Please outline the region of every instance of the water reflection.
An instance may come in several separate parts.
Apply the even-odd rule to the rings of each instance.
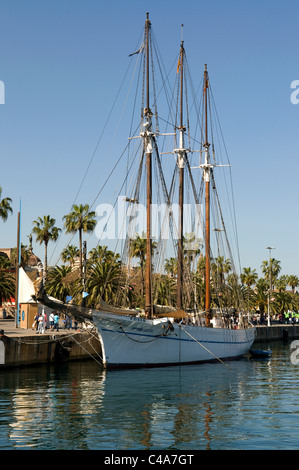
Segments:
[[[94,362],[82,362],[66,364],[57,367],[45,366],[0,372],[0,449],[126,449],[227,449],[272,448],[276,438],[282,449],[298,443],[299,427],[294,417],[298,412],[298,368],[290,363],[287,351],[279,347],[270,360],[253,361],[248,359],[232,362],[225,366],[220,363],[190,366],[134,370],[104,371]],[[288,394],[287,402],[281,398],[284,393]]]

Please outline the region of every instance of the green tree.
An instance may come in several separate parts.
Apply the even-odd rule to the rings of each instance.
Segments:
[[[287,284],[287,276],[281,276],[281,277],[276,279],[275,284],[276,289],[280,292],[284,292],[286,290]]]
[[[55,268],[49,270],[49,271],[45,285],[45,288],[48,295],[52,296],[61,301],[66,302],[66,296],[70,294],[70,290],[69,286],[65,280],[66,275],[71,272],[71,267],[63,265],[61,266],[55,266]]]
[[[71,212],[63,217],[64,221],[64,226],[67,233],[79,233],[79,245],[80,267],[80,273],[82,278],[83,270],[82,247],[82,232],[86,233],[91,232],[95,229],[96,223],[95,217],[96,213],[93,211],[89,211],[89,204],[81,205],[77,205],[73,204]]]
[[[189,269],[190,271],[191,269],[191,264],[195,262],[198,255],[199,257],[200,253],[200,250],[203,244],[202,240],[196,237],[196,235],[192,232],[190,233],[186,233],[184,237],[183,238],[183,246],[184,258]]]
[[[74,245],[69,245],[62,251],[61,255],[62,261],[65,262],[69,263],[70,266],[73,267],[75,262],[76,258],[79,258],[79,253],[80,255],[79,248]]]
[[[88,258],[90,263],[92,263],[106,261],[110,260],[110,261],[114,260],[116,261],[119,259],[120,255],[110,250],[109,250],[107,246],[103,246],[99,245],[91,250],[90,250]]]
[[[28,264],[29,259],[31,255],[31,252],[26,245],[21,244],[21,257],[20,255],[21,260],[20,263],[21,267],[25,268]],[[11,255],[10,260],[13,265],[14,266],[15,266],[18,260],[17,261],[18,252],[18,248],[16,247],[14,247],[11,252]]]
[[[88,267],[87,276],[86,289],[89,295],[87,299],[88,303],[94,306],[96,306],[100,301],[101,298],[107,303],[112,304],[116,295],[118,286],[118,282],[120,274],[120,262],[111,263],[110,261],[98,262],[98,261]]]
[[[292,289],[293,294],[295,294],[295,290],[299,285],[299,280],[298,276],[294,275],[288,275],[287,280],[288,284]]]
[[[8,197],[1,199],[2,192],[2,188],[0,186],[0,218],[4,221],[6,221],[8,217],[9,213],[13,213],[12,206],[11,208],[12,199]]]
[[[144,292],[144,271],[146,259],[146,241],[145,234],[144,235],[143,233],[141,237],[138,233],[137,236],[134,238],[130,240],[129,249],[129,253],[131,257],[135,258],[139,258],[140,262],[141,273],[142,279],[142,288]],[[152,254],[153,252],[157,246],[157,242],[152,242]]]
[[[10,298],[14,298],[15,296],[15,280],[13,275],[5,268],[3,269],[1,266],[0,271],[0,302],[10,300]]]
[[[165,272],[173,277],[177,274],[178,263],[177,258],[171,257],[170,259],[166,259],[165,262]]]
[[[268,284],[270,279],[269,275],[270,271],[270,267],[269,264],[271,264],[271,282],[272,286],[275,285],[275,282],[281,270],[280,260],[279,262],[276,258],[271,258],[270,263],[266,260],[262,262],[261,268],[265,278],[268,282]]]
[[[263,278],[261,278],[256,282],[256,286],[254,294],[254,300],[256,308],[258,308],[262,314],[264,313],[267,307],[268,301],[268,285],[267,281]]]
[[[219,283],[219,287],[221,291],[223,287],[225,282],[225,274],[227,274],[231,272],[232,266],[230,259],[226,259],[225,260],[223,256],[217,256],[219,257],[215,258],[211,265],[211,269],[214,276],[217,280],[217,286]]]
[[[251,270],[251,268],[249,267],[247,268],[243,268],[243,272],[240,276],[240,279],[243,285],[245,285],[248,287],[250,287],[255,284],[257,279],[258,279],[258,275],[255,269]]]
[[[46,280],[48,267],[47,260],[47,253],[48,245],[49,241],[57,241],[61,229],[55,226],[56,220],[47,215],[42,218],[38,216],[38,219],[33,222],[34,227],[33,228],[33,232],[36,236],[36,240],[41,244],[44,243],[45,247],[45,259],[44,268],[45,278]]]
[[[0,269],[7,271],[14,270],[11,260],[6,256],[0,255]]]
[[[247,308],[249,303],[248,292],[247,293],[248,288],[240,283],[238,277],[236,273],[230,273],[227,278],[227,284],[226,288],[227,294],[227,301],[229,306],[239,308],[241,309],[245,307],[247,301]]]
[[[279,291],[274,294],[275,299],[274,302],[273,307],[276,312],[281,314],[284,315],[284,311],[285,312],[290,309],[291,310],[293,305],[292,298],[292,294],[289,292],[283,291]]]
[[[156,279],[155,298],[154,303],[163,305],[167,305],[170,306],[174,304],[176,300],[176,285],[175,281],[167,276],[163,275],[158,277],[160,279]]]

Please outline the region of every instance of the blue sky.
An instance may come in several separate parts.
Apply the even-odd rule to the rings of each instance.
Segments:
[[[105,2],[101,0],[0,0],[0,79],[5,83],[5,104],[0,105],[0,141],[2,197],[12,197],[14,214],[5,223],[1,223],[0,247],[16,247],[17,217],[20,199],[22,206],[21,242],[27,245],[33,219],[49,214],[56,219],[57,226],[63,227],[62,217],[69,212],[79,190],[83,176],[94,153],[128,62],[128,54],[136,50],[148,10],[162,57],[170,63],[176,55],[180,41],[182,22],[184,26],[184,42],[190,67],[198,77],[202,74],[204,63],[208,64],[218,111],[232,167],[241,261],[242,266],[256,268],[259,272],[262,261],[268,258],[267,246],[274,246],[273,256],[281,261],[282,274],[299,274],[298,172],[299,168],[299,106],[291,103],[291,82],[299,79],[298,0],[216,0],[156,1],[130,0]],[[90,203],[114,160],[108,141],[102,138],[91,167],[92,182],[81,187],[76,203]],[[56,262],[68,236],[59,245],[49,244],[50,265]],[[34,243],[34,250],[43,260],[43,246]],[[94,234],[88,242],[90,248],[98,242]],[[126,141],[126,129],[116,138]]]

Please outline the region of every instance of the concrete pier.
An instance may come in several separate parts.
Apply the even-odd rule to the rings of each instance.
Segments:
[[[283,340],[294,339],[299,338],[299,324],[276,324],[269,326],[263,325],[255,327],[257,332],[255,343],[262,342],[262,341]]]
[[[54,331],[46,330],[44,334],[37,334],[35,330],[16,328],[13,320],[0,320],[0,369],[8,367],[14,367],[18,366],[78,360],[89,359],[93,358],[101,364],[101,346],[97,334],[93,331],[86,330],[82,329],[76,330],[59,329],[59,331]]]

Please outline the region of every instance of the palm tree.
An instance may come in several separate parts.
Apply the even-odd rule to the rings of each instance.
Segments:
[[[130,240],[129,251],[130,249],[130,256],[133,257],[139,258],[140,262],[141,273],[142,281],[142,288],[144,292],[144,268],[146,256],[146,238],[142,237],[138,234],[135,238]]]
[[[20,262],[20,266],[24,269],[27,265],[31,255],[31,252],[26,245],[21,244],[21,254],[20,258],[21,258]],[[17,257],[18,255],[18,249],[19,248],[15,247],[11,250],[10,262],[15,266],[18,261]]]
[[[144,232],[141,237],[138,233],[135,238],[131,239],[130,238],[130,243],[129,248],[130,256],[133,257],[139,258],[140,262],[141,273],[142,279],[142,288],[144,292],[144,270],[146,259],[146,238]],[[152,242],[152,253],[157,246],[157,242]]]
[[[55,226],[56,220],[48,215],[47,216],[43,216],[43,218],[39,217],[36,221],[33,222],[34,226],[33,228],[33,232],[36,236],[36,241],[39,241],[40,244],[44,243],[45,247],[45,259],[44,268],[45,278],[46,280],[48,267],[47,262],[47,250],[48,244],[50,240],[55,241],[57,240],[61,229]]]
[[[4,222],[5,221],[6,221],[8,217],[8,214],[13,212],[12,208],[11,207],[11,202],[12,202],[11,198],[7,197],[1,200],[2,189],[0,186],[0,216]]]
[[[95,217],[96,213],[93,211],[89,211],[89,204],[81,205],[77,205],[73,204],[71,212],[63,217],[65,221],[64,225],[67,233],[74,233],[79,232],[79,244],[80,266],[80,270],[81,278],[83,273],[82,246],[82,232],[91,232],[95,229],[96,223]]]
[[[274,285],[279,273],[281,270],[280,261],[276,260],[275,258],[271,258],[270,263],[271,261],[271,281],[272,285]],[[270,272],[269,261],[263,261],[261,267],[261,268],[266,280],[269,282],[269,274]]]
[[[246,301],[247,299],[247,305],[249,305],[249,298],[247,290],[247,288],[239,283],[237,274],[236,273],[232,273],[228,275],[227,280],[227,286],[226,291],[228,295],[227,296],[228,305],[235,306],[238,308],[243,308]]]
[[[251,268],[249,267],[247,268],[243,268],[243,273],[240,275],[240,279],[243,285],[245,285],[248,287],[250,287],[255,284],[256,280],[258,279],[258,275],[255,269],[251,270]]]
[[[53,269],[49,269],[49,271],[45,287],[47,294],[52,296],[59,300],[66,302],[66,296],[70,294],[70,288],[64,280],[67,274],[71,272],[71,267],[63,265],[61,266],[57,266]]]
[[[190,233],[186,233],[184,237],[183,238],[183,245],[184,257],[186,261],[188,267],[191,269],[191,265],[196,259],[199,254],[200,256],[200,250],[202,246],[203,243],[201,239],[197,238],[195,234],[192,232]]]
[[[295,292],[296,286],[297,288],[299,284],[299,280],[298,276],[294,275],[289,275],[287,278],[288,285],[292,288],[293,295]]]
[[[268,303],[268,285],[267,281],[263,278],[261,278],[256,282],[256,286],[254,295],[254,299],[256,307],[260,310],[261,314],[264,314],[266,308]]]
[[[218,256],[214,261],[212,264],[212,269],[217,280],[219,279],[219,288],[222,289],[224,285],[225,278],[225,274],[227,274],[231,271],[232,267],[232,265],[230,259],[225,260],[223,256]]]
[[[67,262],[69,263],[71,267],[73,267],[76,259],[77,258],[79,257],[79,248],[74,245],[69,245],[62,251],[61,256],[63,262]]]
[[[279,293],[280,292],[284,292],[286,290],[287,284],[287,276],[281,276],[281,277],[276,279],[275,284],[275,286]]]
[[[292,309],[293,304],[292,299],[292,294],[289,292],[284,291],[280,291],[275,293],[275,299],[274,304],[273,306],[276,312],[279,313],[284,316],[284,312],[285,312],[290,309]]]
[[[89,261],[90,263],[101,262],[110,260],[110,261],[119,259],[120,255],[108,249],[108,247],[104,245],[104,246],[99,245],[91,250],[90,249],[89,256]]]
[[[8,256],[6,256],[0,255],[0,270],[4,270],[8,272],[12,270],[14,270],[12,266],[12,262]]]
[[[155,291],[155,298],[154,303],[156,304],[167,305],[172,305],[175,303],[176,297],[176,284],[173,279],[169,278],[168,277],[164,275],[160,276],[160,274],[156,280],[157,285]]]
[[[86,288],[89,294],[88,300],[90,304],[96,306],[98,302],[102,299],[107,303],[113,303],[117,290],[120,273],[120,262],[118,261],[114,263],[107,261],[101,262],[97,261],[97,262],[89,266],[88,271]]]
[[[2,301],[11,300],[9,299],[15,297],[15,280],[13,275],[6,269],[0,268],[0,302],[2,305]]]
[[[178,264],[177,258],[171,257],[170,259],[166,259],[165,262],[165,269],[166,273],[171,275],[171,277],[172,277],[177,274],[177,270]]]

